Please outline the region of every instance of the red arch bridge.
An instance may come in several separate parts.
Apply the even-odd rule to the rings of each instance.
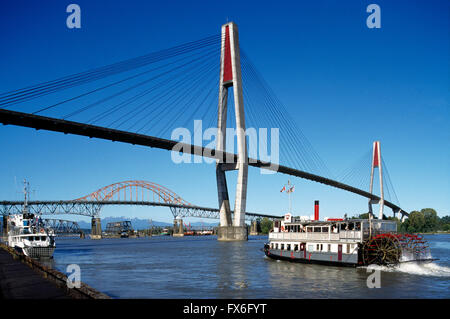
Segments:
[[[178,195],[164,186],[151,182],[139,180],[130,180],[112,184],[99,189],[93,193],[77,199],[71,200],[49,201],[27,201],[27,207],[29,212],[36,214],[46,215],[71,214],[87,216],[98,218],[103,207],[109,205],[129,205],[169,207],[174,217],[194,217],[219,219],[219,209],[199,206],[194,205],[184,200]],[[25,205],[25,201],[0,201],[0,213],[3,215],[22,213]],[[280,216],[246,212],[245,216],[247,221],[252,221],[256,219],[266,217],[270,219],[280,218]]]

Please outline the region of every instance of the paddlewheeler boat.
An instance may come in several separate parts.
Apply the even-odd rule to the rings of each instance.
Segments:
[[[290,214],[286,214],[283,220],[274,220],[274,226],[269,235],[269,242],[264,245],[265,255],[270,258],[295,262],[357,267],[374,264],[391,266],[404,262],[429,262],[433,260],[427,243],[420,235],[398,233],[396,221],[371,219],[333,219],[329,218],[323,221],[313,220],[303,217],[294,217]]]

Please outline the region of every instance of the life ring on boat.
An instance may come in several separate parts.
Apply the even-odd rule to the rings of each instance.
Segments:
[[[44,233],[44,229],[42,227],[40,230],[40,233],[44,234],[42,233]]]
[[[281,231],[284,232],[285,230],[284,226],[281,226]]]

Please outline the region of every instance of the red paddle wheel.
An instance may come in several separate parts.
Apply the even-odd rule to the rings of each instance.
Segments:
[[[403,234],[384,233],[373,236],[364,243],[362,249],[362,257],[364,265],[376,264],[379,265],[393,266],[401,262],[412,261],[423,261],[431,258],[429,247],[428,243],[424,240],[422,236],[413,234]]]

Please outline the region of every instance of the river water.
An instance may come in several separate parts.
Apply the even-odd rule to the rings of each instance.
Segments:
[[[394,268],[378,267],[381,288],[368,288],[367,281],[372,272],[365,268],[346,268],[303,264],[267,259],[262,250],[263,245],[267,240],[267,236],[251,236],[247,242],[218,242],[215,236],[175,238],[171,237],[160,237],[125,239],[103,239],[99,240],[58,238],[52,266],[65,274],[69,264],[79,264],[81,272],[81,280],[92,287],[114,298],[196,298],[200,299],[227,298],[374,298],[450,298],[450,235],[428,235],[424,237],[429,241],[433,258],[440,258],[432,263],[422,265],[406,263]]]

